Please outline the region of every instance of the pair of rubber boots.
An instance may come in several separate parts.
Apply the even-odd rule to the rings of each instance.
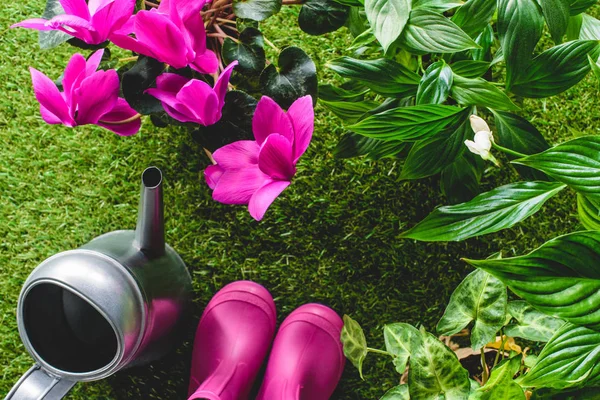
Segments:
[[[228,400],[246,400],[269,349],[273,346],[257,400],[329,400],[341,376],[345,362],[340,336],[343,323],[338,314],[328,307],[318,304],[306,304],[296,309],[284,320],[274,341],[276,318],[276,309],[272,296],[262,285],[248,281],[239,281],[227,285],[214,296],[207,306],[201,318],[195,337],[189,393],[189,399]]]

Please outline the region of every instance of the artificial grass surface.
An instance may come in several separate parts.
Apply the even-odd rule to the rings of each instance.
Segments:
[[[103,233],[117,229],[132,229],[135,225],[140,174],[149,165],[159,166],[165,174],[166,240],[182,255],[194,279],[194,319],[188,323],[185,343],[165,359],[146,367],[124,371],[102,382],[78,384],[68,399],[186,399],[189,358],[195,325],[206,303],[220,287],[237,279],[252,279],[266,286],[274,296],[281,322],[295,307],[308,302],[322,302],[358,320],[365,329],[370,347],[383,347],[382,328],[385,323],[402,321],[434,328],[453,289],[470,270],[459,257],[484,257],[501,249],[507,254],[521,254],[560,234],[581,228],[577,221],[573,193],[565,193],[547,203],[543,211],[513,229],[460,243],[430,244],[398,239],[398,235],[444,201],[438,192],[436,178],[411,183],[400,181],[398,161],[334,160],[332,151],[343,130],[340,121],[319,106],[313,143],[299,164],[295,181],[273,205],[261,223],[254,222],[244,207],[222,205],[213,201],[201,175],[208,161],[199,147],[183,132],[158,129],[146,122],[138,135],[125,139],[100,128],[87,126],[71,129],[41,121],[26,67],[31,66],[57,78],[75,49],[65,46],[51,52],[38,51],[36,32],[7,29],[10,24],[42,13],[44,1],[6,2],[0,12],[2,25],[0,74],[3,90],[0,118],[0,237],[0,395],[5,394],[32,362],[18,338],[15,316],[17,298],[25,278],[36,265],[57,252],[75,248]],[[600,134],[598,84],[591,75],[580,86],[546,101],[526,101],[523,113],[553,142],[582,134]],[[334,77],[320,66],[343,52],[349,41],[346,29],[324,37],[310,37],[296,29],[295,10],[287,10],[263,24],[265,35],[278,46],[299,45],[315,58],[322,80]],[[370,354],[365,364],[365,383],[349,362],[334,399],[376,399],[399,381],[389,361]],[[491,169],[484,179],[483,189],[518,179],[507,166],[502,170]]]

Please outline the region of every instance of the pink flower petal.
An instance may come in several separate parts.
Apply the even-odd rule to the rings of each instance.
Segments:
[[[230,170],[225,170],[218,182],[213,192],[213,199],[224,204],[247,204],[254,193],[257,190],[270,180],[268,176],[261,172],[257,165],[251,168]]]
[[[59,2],[63,8],[66,14],[74,15],[81,18],[88,20],[90,19],[90,14],[88,6],[84,0],[59,0]]]
[[[258,221],[262,220],[267,210],[276,198],[292,183],[288,181],[273,181],[275,182],[268,183],[255,192],[253,196],[251,197],[248,208],[251,216]]]
[[[215,151],[213,155],[214,160],[222,167],[226,169],[232,169],[247,168],[258,164],[258,158],[260,150],[260,147],[256,141],[246,140],[242,140],[224,146]]]
[[[104,53],[104,49],[99,49],[91,55],[89,57],[86,62],[86,76],[89,76],[97,70],[101,62]]]
[[[139,42],[138,40],[127,35],[113,33],[110,37],[110,40],[117,46],[123,49],[132,51],[136,53],[156,58],[156,57],[150,48],[143,43]]]
[[[206,168],[204,173],[206,182],[209,187],[209,188],[214,190],[224,172],[224,171],[220,166],[216,165],[211,165]]]
[[[95,29],[88,20],[72,15],[63,14],[54,17],[46,23],[47,25],[80,39],[89,44],[98,44],[102,42],[101,38],[99,38]]]
[[[78,106],[76,121],[81,125],[86,124],[96,124],[101,116],[113,109],[117,103],[119,90],[119,81],[118,76],[115,70],[98,71],[83,80],[79,88],[74,92]]]
[[[64,124],[68,126],[74,126],[75,123],[69,112],[67,104],[56,86],[52,80],[39,71],[33,68],[30,68],[34,92],[36,98],[44,110],[43,115],[45,120],[55,120],[51,118],[50,114],[54,115],[59,120]]]
[[[138,40],[152,50],[152,52],[158,60],[166,63],[176,68],[182,68],[187,66],[187,50],[184,37],[175,24],[168,19],[168,17],[157,12],[140,11],[136,14],[135,27],[135,33]]]
[[[151,88],[146,90],[145,93],[149,94],[161,101],[164,109],[171,117],[181,122],[196,122],[197,118],[194,113],[177,98],[177,93],[190,81],[189,79],[176,74],[168,73],[164,73],[157,78],[157,88]]]
[[[31,18],[33,19],[28,19],[18,23],[11,25],[11,28],[21,27],[30,29],[34,29],[40,31],[50,31],[56,29],[45,24],[48,22],[46,19],[38,18]]]
[[[134,29],[135,15],[131,15],[128,19],[122,26],[112,32],[115,34],[122,35],[128,35],[133,33]]]
[[[46,123],[51,124],[63,124],[63,120],[62,122],[56,115],[52,113],[45,107],[40,104],[40,111],[42,118]]]
[[[312,97],[309,95],[298,99],[292,104],[288,110],[288,115],[292,123],[294,130],[294,149],[293,153],[294,163],[295,164],[308,147],[311,141],[314,128],[314,110],[312,102]]]
[[[94,13],[91,18],[92,25],[94,26],[100,36],[106,40],[110,34],[125,24],[133,13],[135,6],[135,0],[114,0],[105,4]]]
[[[157,88],[164,91],[172,92],[175,96],[190,80],[190,79],[180,75],[172,73],[164,73],[157,77]]]
[[[86,76],[85,72],[86,68],[86,60],[80,53],[76,53],[70,59],[65,69],[62,84],[65,98],[70,110],[75,110],[76,107],[73,92],[78,87],[80,83]]]
[[[234,61],[228,65],[223,71],[215,83],[214,87],[214,91],[216,94],[219,101],[219,105],[222,110],[224,104],[230,78],[234,67],[238,65],[238,61]]]
[[[88,5],[89,11],[91,15],[95,14],[98,10],[104,7],[108,4],[116,0],[88,0]]]
[[[121,136],[130,136],[137,133],[141,127],[141,118],[126,123],[116,124],[105,123],[107,122],[116,122],[126,120],[137,115],[138,113],[130,107],[126,100],[122,98],[118,98],[117,102],[112,110],[101,116],[98,125],[112,131]]]
[[[194,70],[203,74],[210,74],[216,72],[219,64],[218,59],[216,55],[212,50],[206,50],[201,53],[196,52],[196,57],[193,62],[190,66]]]
[[[183,104],[190,110],[193,112],[197,119],[197,122],[205,126],[209,126],[217,122],[221,116],[221,111],[217,97],[213,90],[206,82],[194,79],[186,84],[179,92],[176,97]]]
[[[288,116],[275,101],[267,96],[263,96],[258,103],[253,119],[252,124],[254,135],[257,142],[262,145],[268,136],[274,133],[277,133],[284,136],[293,144],[294,137],[292,124]]]
[[[281,135],[277,134],[271,134],[265,141],[260,149],[258,165],[262,171],[273,179],[284,180],[290,180],[296,172],[292,157],[292,145],[288,139]]]

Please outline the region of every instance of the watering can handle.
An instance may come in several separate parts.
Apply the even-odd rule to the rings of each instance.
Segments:
[[[76,382],[67,380],[52,376],[42,369],[39,365],[36,364],[26,372],[6,396],[5,400],[59,400],[63,398],[75,384]]]

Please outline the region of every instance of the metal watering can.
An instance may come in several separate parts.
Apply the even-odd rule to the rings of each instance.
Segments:
[[[174,342],[191,293],[191,278],[182,259],[164,240],[162,173],[158,168],[150,167],[143,172],[137,229],[116,231],[100,236],[78,249],[59,253],[42,262],[27,279],[20,294],[17,309],[18,330],[25,347],[36,363],[16,384],[8,394],[5,400],[59,400],[78,382],[99,380],[127,367],[143,364],[163,356]]]

